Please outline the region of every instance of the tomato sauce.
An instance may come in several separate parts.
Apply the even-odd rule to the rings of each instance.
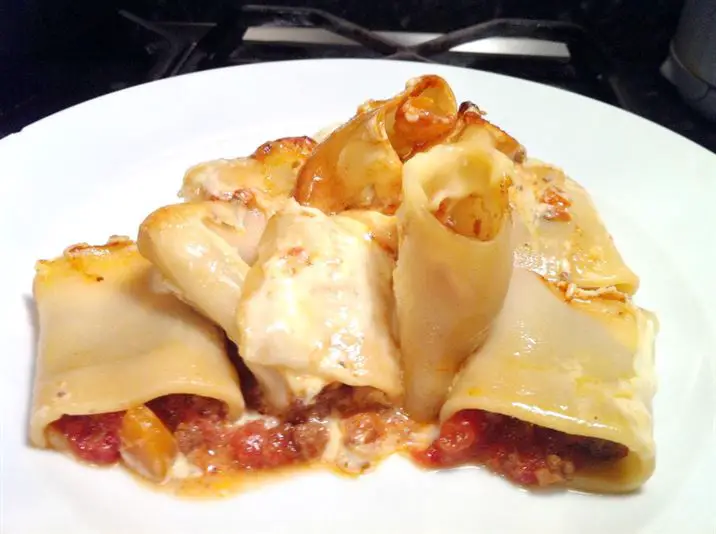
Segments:
[[[79,416],[65,416],[53,424],[49,433],[53,447],[71,452],[77,459],[97,465],[110,465],[126,459],[127,447],[134,446],[134,458],[146,458],[151,466],[172,464],[174,457],[163,456],[179,452],[186,458],[194,476],[202,477],[264,471],[312,464],[322,458],[330,439],[329,420],[334,419],[340,432],[339,441],[351,460],[334,465],[347,474],[357,474],[391,453],[404,448],[413,436],[416,425],[398,409],[388,404],[384,394],[371,388],[329,387],[310,405],[295,404],[282,414],[273,413],[263,403],[255,381],[247,380],[244,389],[248,409],[257,414],[253,419],[236,422],[230,420],[224,402],[195,395],[167,395],[148,402],[146,406],[158,418],[154,424],[163,425],[177,445],[168,448],[165,443],[137,456],[136,450],[144,439],[133,435],[131,443],[123,441],[122,422],[126,412]],[[163,470],[157,477],[160,482],[165,475]],[[130,462],[129,467],[136,471],[137,467]]]
[[[192,463],[207,473],[257,469],[270,469],[313,460],[320,456],[327,441],[327,432],[320,422],[308,420],[290,422],[255,420],[238,425],[228,420],[224,404],[217,401],[190,395],[172,395],[150,402],[149,406],[174,433],[180,450]]]
[[[98,465],[110,465],[116,463],[120,457],[120,447],[119,430],[124,412],[104,413],[106,414],[74,416],[65,415],[53,424],[53,428],[59,432],[65,439],[65,446],[80,460]]]
[[[628,454],[628,449],[622,445],[604,440],[570,435],[528,423],[509,417],[478,410],[465,410],[454,415],[442,425],[439,437],[425,450],[413,452],[413,457],[420,465],[433,468],[444,468],[467,464],[481,464],[519,484],[527,486],[546,486],[562,483],[571,479],[577,470],[596,463],[619,460]]]
[[[543,193],[540,201],[551,208],[545,212],[544,217],[547,220],[565,222],[571,221],[572,218],[569,209],[572,204],[564,192],[554,186],[549,186]]]
[[[179,450],[191,463],[207,474],[245,470],[268,469],[282,467],[297,463],[307,463],[320,457],[328,441],[328,433],[323,421],[311,417],[299,418],[295,413],[292,421],[256,420],[236,424],[229,420],[225,405],[216,400],[193,395],[169,395],[150,401],[147,405],[174,436]],[[64,416],[52,425],[51,430],[63,436],[62,448],[67,450],[80,460],[97,465],[112,465],[120,460],[122,446],[119,433],[125,411],[105,414],[77,416]]]
[[[383,405],[381,396],[373,391],[342,387],[326,391],[310,406],[296,406],[280,418],[270,416],[238,423],[229,421],[225,405],[217,400],[191,395],[170,395],[153,400],[147,404],[173,436],[178,449],[201,476],[228,475],[250,471],[261,472],[292,466],[309,465],[322,457],[330,438],[326,416],[332,411],[338,415],[343,448],[361,456],[356,467],[342,469],[347,473],[361,473],[364,467],[408,445],[418,427],[397,409]],[[629,454],[626,447],[609,441],[566,434],[501,415],[477,410],[466,410],[457,413],[442,425],[439,436],[424,450],[412,451],[411,456],[420,465],[432,468],[446,468],[466,464],[481,464],[521,485],[542,487],[562,483],[571,479],[578,470],[597,463],[619,460]],[[97,465],[111,465],[118,462],[122,456],[120,433],[124,411],[104,414],[80,416],[64,416],[52,425],[52,431],[62,437],[61,446],[80,460]]]

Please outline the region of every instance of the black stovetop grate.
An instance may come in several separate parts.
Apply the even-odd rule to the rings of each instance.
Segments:
[[[124,16],[157,35],[162,43],[156,47],[156,62],[147,78],[156,79],[182,73],[233,65],[291,59],[324,58],[376,58],[440,63],[491,71],[525,78],[561,87],[619,105],[619,92],[614,88],[609,61],[598,42],[583,27],[567,22],[521,19],[499,19],[468,26],[416,45],[405,46],[368,29],[319,9],[299,7],[237,4],[224,7],[215,24],[185,24],[148,22],[126,11],[120,12]],[[569,51],[569,58],[460,53],[450,51],[455,47],[490,37],[525,38],[564,43]],[[248,28],[268,25],[278,27],[308,28],[325,30],[361,45],[349,47],[332,44],[250,43],[243,40]]]
[[[716,126],[690,109],[659,72],[658,64],[651,60],[638,61],[610,55],[614,42],[607,47],[582,27],[569,22],[518,18],[499,18],[457,29],[408,47],[387,36],[391,32],[375,31],[385,20],[364,14],[362,20],[371,22],[371,30],[319,9],[287,6],[255,5],[228,1],[211,10],[202,8],[204,21],[156,22],[125,11],[110,17],[94,34],[113,36],[103,40],[106,46],[88,47],[86,41],[77,41],[78,49],[91,52],[77,60],[72,54],[21,64],[13,76],[4,75],[8,83],[0,87],[0,137],[19,130],[24,126],[49,114],[87,99],[126,87],[179,74],[226,66],[281,60],[319,58],[384,58],[430,62],[484,70],[544,83],[601,100],[620,107],[671,129],[716,152]],[[562,43],[569,53],[530,54],[476,53],[453,50],[456,46],[490,37],[514,37]],[[309,43],[286,39],[258,39],[248,36],[256,27],[270,30],[277,27],[327,32],[353,45],[321,40]],[[396,26],[388,24],[383,30],[391,30]],[[88,41],[96,43],[96,35]]]

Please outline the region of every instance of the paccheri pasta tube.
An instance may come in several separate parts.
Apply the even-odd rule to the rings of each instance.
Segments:
[[[236,312],[244,280],[250,266],[255,261],[259,242],[269,219],[291,197],[299,169],[315,148],[315,142],[306,137],[280,139],[261,145],[250,157],[210,161],[194,166],[185,174],[180,194],[188,202],[163,207],[150,214],[140,226],[138,242],[140,252],[158,268],[176,294],[222,327],[232,340],[238,340]]]
[[[403,202],[397,214],[400,237],[399,254],[394,279],[406,395],[405,406],[410,414],[420,420],[429,420],[436,415],[459,367],[466,357],[484,341],[492,321],[501,308],[512,269],[511,226],[508,201],[508,189],[513,168],[513,162],[495,147],[491,137],[481,123],[465,127],[455,139],[414,157],[405,164],[403,180]]]
[[[138,242],[140,252],[156,266],[177,296],[193,306],[224,329],[228,336],[235,342],[239,336],[236,320],[236,312],[245,278],[249,269],[247,261],[255,258],[257,246],[266,224],[262,214],[245,206],[222,202],[205,201],[167,206],[152,213],[141,225]]]
[[[399,357],[392,330],[393,298],[391,290],[392,256],[369,235],[371,228],[356,218],[347,216],[329,216],[318,210],[296,205],[273,217],[259,246],[259,257],[247,276],[238,314],[240,331],[239,352],[257,378],[269,403],[279,410],[286,409],[295,400],[308,403],[330,383],[372,387],[385,393],[389,399],[397,400],[401,393]]]
[[[237,375],[226,353],[224,337],[218,328],[167,291],[153,266],[139,254],[134,243],[125,239],[116,239],[103,246],[76,245],[67,249],[62,257],[38,263],[34,286],[34,294],[39,320],[39,339],[30,430],[32,444],[42,447],[68,448],[81,458],[96,463],[111,463],[121,453],[127,463],[141,464],[140,472],[160,481],[165,476],[175,453],[172,438],[145,404],[158,398],[175,394],[199,396],[220,401],[231,416],[239,416],[245,407]],[[148,427],[153,438],[143,433]]]
[[[581,289],[607,290],[611,288],[629,294],[635,293],[640,281],[623,260],[586,190],[568,177],[558,168],[533,160],[527,160],[516,175],[510,196],[515,207],[516,247],[515,260],[517,266],[529,269],[553,281],[572,284]]]
[[[518,483],[541,486],[562,482],[581,490],[604,492],[623,492],[638,488],[653,473],[655,452],[652,431],[651,401],[655,391],[653,352],[654,337],[658,326],[653,315],[623,300],[566,300],[565,295],[535,274],[516,268],[502,311],[494,323],[488,340],[466,363],[441,411],[445,444],[459,434],[464,438],[453,452],[446,452],[450,447],[434,447],[427,455],[427,464],[442,465],[469,462],[483,463]]]
[[[388,100],[368,102],[359,108],[357,116],[331,133],[315,150],[300,171],[294,197],[302,204],[320,209],[328,213],[335,213],[349,209],[370,209],[392,214],[400,203],[401,192],[402,162],[442,140],[453,130],[457,117],[457,106],[451,89],[442,78],[435,76],[424,76],[407,82],[405,91]]]

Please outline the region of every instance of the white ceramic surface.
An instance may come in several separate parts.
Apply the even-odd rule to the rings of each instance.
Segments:
[[[493,74],[432,65],[362,60],[314,60],[224,69],[178,77],[125,90],[58,113],[0,141],[2,292],[0,303],[3,349],[0,358],[1,443],[0,532],[11,534],[66,532],[76,533],[302,532],[443,532],[716,533],[716,315],[714,269],[716,262],[716,155],[656,125],[612,107],[553,88]],[[33,370],[34,336],[30,295],[34,260],[58,255],[67,244],[83,241],[100,244],[110,234],[136,235],[138,224],[152,209],[174,200],[184,170],[193,163],[216,157],[246,155],[265,140],[283,136],[310,134],[335,121],[348,118],[360,102],[397,93],[408,78],[431,72],[446,77],[460,100],[472,100],[488,111],[488,117],[520,140],[532,155],[559,165],[589,189],[626,260],[642,278],[636,303],[656,311],[662,325],[657,344],[659,390],[654,404],[658,463],[655,475],[638,494],[615,497],[569,493],[532,494],[478,468],[442,473],[423,473],[397,457],[355,482],[320,472],[283,479],[222,501],[183,501],[140,485],[121,471],[86,468],[59,455],[27,447],[27,415]]]

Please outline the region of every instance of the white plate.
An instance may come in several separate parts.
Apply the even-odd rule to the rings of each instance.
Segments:
[[[3,331],[0,384],[2,415],[2,533],[81,532],[303,532],[509,532],[716,533],[716,510],[713,483],[716,473],[716,366],[715,243],[716,156],[669,131],[610,106],[548,87],[497,75],[442,66],[381,61],[321,60],[231,68],[174,78],[115,93],[56,114],[0,142],[2,185],[2,299],[0,303]],[[519,139],[532,155],[560,165],[589,189],[625,257],[643,280],[636,302],[658,312],[662,328],[656,348],[660,388],[654,404],[659,467],[641,492],[619,498],[563,492],[535,496],[477,468],[431,475],[396,458],[355,482],[326,473],[312,473],[274,482],[226,500],[203,502],[183,501],[141,486],[119,469],[101,470],[83,467],[60,455],[28,449],[26,434],[33,361],[31,286],[34,259],[56,256],[66,245],[80,241],[100,243],[110,234],[135,235],[139,223],[152,209],[174,200],[184,170],[193,163],[222,156],[246,155],[263,141],[282,136],[309,134],[351,115],[360,102],[397,93],[408,78],[428,72],[445,76],[461,100],[473,100],[489,112],[489,118]]]

